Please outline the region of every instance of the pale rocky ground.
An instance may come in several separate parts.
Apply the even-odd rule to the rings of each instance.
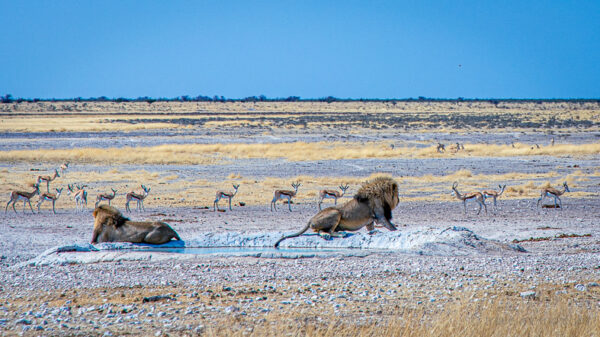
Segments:
[[[33,267],[19,265],[52,247],[89,242],[91,235],[93,198],[84,213],[76,213],[69,198],[62,199],[56,216],[45,206],[41,214],[22,214],[22,202],[17,205],[17,212],[0,213],[0,335],[118,335],[126,333],[145,335],[193,335],[207,333],[220,319],[233,318],[243,327],[277,321],[278,315],[300,313],[318,322],[332,315],[342,320],[355,322],[393,315],[397,308],[425,306],[439,308],[459,299],[477,301],[503,296],[524,301],[564,296],[600,307],[600,204],[597,197],[577,198],[562,196],[564,209],[536,209],[535,198],[499,200],[497,210],[488,202],[488,214],[476,215],[475,205],[470,203],[466,216],[459,201],[403,201],[392,213],[400,231],[419,226],[435,228],[466,227],[481,237],[509,244],[517,240],[526,252],[511,251],[460,256],[446,255],[422,255],[412,252],[374,253],[364,257],[338,256],[323,258],[278,259],[199,255],[192,258],[157,261],[130,261]],[[382,172],[398,175],[445,174],[464,169],[483,174],[498,174],[511,172],[542,173],[553,170],[564,176],[572,172],[573,165],[584,172],[593,172],[600,167],[600,156],[589,156],[584,158],[564,157],[352,160],[312,162],[242,160],[221,166],[149,165],[143,167],[146,171],[165,173],[176,170],[180,177],[195,176],[219,180],[234,172],[246,177],[345,176],[368,177],[371,173]],[[303,201],[292,205],[293,212],[287,211],[287,205],[280,204],[276,213],[269,210],[269,195],[263,204],[241,207],[236,202],[233,211],[214,212],[203,205],[184,207],[150,202],[145,212],[127,214],[133,219],[165,219],[184,239],[197,237],[210,232],[292,232],[302,227],[316,211],[316,202]],[[209,135],[170,135],[169,131],[150,133],[96,134],[94,139],[87,138],[91,134],[23,135],[2,135],[1,151],[34,148],[69,148],[73,146],[130,146],[138,143],[225,142],[238,139],[239,135],[214,138]],[[532,132],[521,134],[445,134],[434,136],[449,143],[471,139],[508,144],[513,141],[532,143],[548,141],[548,134]],[[597,141],[597,133],[571,132],[560,140],[573,144]],[[398,139],[403,142],[433,137],[421,134],[397,135],[386,133],[366,139]],[[578,183],[578,190],[598,196],[600,177]],[[73,164],[72,170],[103,172],[110,166]],[[27,171],[31,163],[4,163],[0,169]],[[281,140],[253,134],[245,138],[251,142],[272,142]],[[294,140],[328,140],[325,135],[299,135]],[[114,201],[123,210],[123,194]],[[118,170],[125,171],[133,167],[119,164]],[[47,168],[44,164],[35,163],[34,167]],[[242,188],[238,201],[244,201]]]

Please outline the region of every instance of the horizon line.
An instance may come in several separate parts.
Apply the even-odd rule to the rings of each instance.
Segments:
[[[185,95],[170,97],[162,97],[140,96],[136,98],[128,97],[114,97],[110,98],[106,96],[91,97],[85,98],[81,97],[59,98],[54,97],[50,98],[31,97],[27,98],[23,97],[13,97],[10,93],[0,97],[0,103],[43,102],[52,102],[56,101],[65,102],[133,102],[146,102],[150,103],[157,102],[358,102],[364,101],[367,102],[410,102],[414,101],[447,102],[476,101],[488,101],[492,102],[511,101],[535,102],[539,101],[544,102],[572,101],[587,102],[596,102],[600,103],[600,97],[596,98],[587,98],[583,97],[575,98],[541,98],[537,97],[523,98],[480,98],[474,97],[440,98],[420,96],[416,97],[394,98],[343,98],[332,96],[328,96],[309,98],[303,98],[299,96],[277,97],[267,97],[264,95],[233,98],[220,95],[207,96],[201,95],[195,96]]]

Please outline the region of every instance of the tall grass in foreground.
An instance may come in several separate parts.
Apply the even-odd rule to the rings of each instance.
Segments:
[[[516,144],[514,148],[508,145],[465,144],[465,149],[455,153],[448,151],[444,153],[438,153],[435,146],[423,148],[397,146],[392,148],[388,142],[370,142],[366,143],[352,142],[295,142],[293,143],[261,144],[211,144],[163,145],[151,147],[97,148],[64,149],[54,150],[21,150],[0,152],[0,161],[63,162],[61,161],[97,163],[174,164],[220,164],[227,160],[260,158],[269,159],[285,159],[291,161],[307,161],[376,158],[380,159],[399,158],[496,157],[527,156],[576,156],[600,154],[600,143],[577,144],[562,144],[538,148],[525,144]]]
[[[486,302],[448,305],[445,309],[434,313],[429,313],[422,309],[400,311],[397,314],[378,319],[377,315],[367,313],[364,317],[350,321],[334,317],[305,317],[301,314],[269,315],[261,326],[240,318],[227,322],[216,322],[206,330],[206,336],[318,336],[327,337],[350,336],[399,337],[432,337],[455,336],[467,337],[496,336],[500,337],[511,336],[543,336],[547,337],[582,336],[600,336],[600,310],[597,306],[591,307],[569,303],[566,299],[556,303],[524,302],[518,303]]]

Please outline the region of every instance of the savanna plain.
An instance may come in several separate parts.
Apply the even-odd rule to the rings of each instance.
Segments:
[[[40,193],[62,191],[54,206],[47,200],[37,210],[38,196],[31,197],[34,213],[21,200],[0,211],[0,335],[53,336],[115,336],[120,335],[201,336],[600,336],[600,103],[596,101],[330,102],[65,102],[0,103],[0,191],[5,207],[13,190],[31,192],[39,176],[59,176],[40,184]],[[318,210],[319,190],[349,186],[337,204],[350,200],[363,182],[381,175],[393,177],[400,186],[400,204],[391,212],[399,234],[417,242],[426,232],[441,236],[437,243],[393,250],[353,249],[354,253],[301,255],[136,253],[111,254],[111,258],[60,263],[34,263],[39,256],[58,256],[65,247],[85,247],[91,240],[95,196],[117,190],[111,204],[133,220],[162,220],[175,229],[184,241],[227,235],[281,235],[299,231]],[[462,194],[505,188],[495,204],[492,198],[485,199],[487,211],[471,200],[465,205],[452,194],[452,185]],[[150,187],[141,212],[132,201],[131,212],[125,212],[125,194],[142,186]],[[293,190],[291,183],[301,183],[290,205],[278,201],[276,212],[269,208],[275,189]],[[226,198],[219,201],[220,211],[213,211],[216,190],[233,192],[233,185],[240,185],[230,211]],[[85,186],[88,201],[81,211],[67,186]],[[551,197],[538,202],[543,189],[552,187],[562,192],[558,208]],[[466,233],[462,240],[443,242],[446,231]],[[376,239],[388,234],[384,227],[370,236],[364,228],[357,234]],[[353,237],[330,239],[333,246]],[[323,207],[333,206],[333,199],[324,199]],[[284,248],[294,247],[295,239],[288,239]]]

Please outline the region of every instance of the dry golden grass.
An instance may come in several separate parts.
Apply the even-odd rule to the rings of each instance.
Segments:
[[[207,331],[206,336],[317,336],[326,337],[349,336],[398,337],[434,337],[457,336],[465,337],[496,336],[543,336],[547,337],[582,336],[600,336],[600,310],[596,307],[581,306],[564,301],[545,303],[530,302],[518,304],[493,301],[474,303],[462,303],[450,305],[439,311],[431,313],[423,309],[399,311],[383,318],[371,314],[364,314],[370,322],[364,323],[350,323],[334,315],[322,318],[322,323],[315,322],[315,317],[300,315],[269,315],[263,324],[252,325],[239,319],[232,324],[227,322],[213,323]],[[253,326],[247,329],[239,329],[243,325]],[[299,322],[305,322],[300,326]]]
[[[435,146],[423,148],[397,146],[392,149],[387,142],[370,142],[366,143],[350,142],[295,142],[293,143],[259,144],[189,144],[183,145],[175,144],[146,147],[57,149],[58,150],[20,150],[0,152],[0,161],[8,162],[17,161],[69,162],[140,164],[219,164],[228,159],[247,159],[251,158],[274,159],[285,159],[291,161],[309,161],[375,158],[379,159],[398,158],[494,157],[529,156],[579,156],[600,154],[600,143],[593,143],[574,145],[564,144],[531,149],[530,145],[518,144],[515,148],[505,145],[465,144],[465,151],[438,153]]]
[[[177,127],[177,125],[170,123],[153,123],[135,124],[119,122],[113,122],[102,119],[96,116],[92,117],[66,116],[58,118],[26,117],[21,116],[10,118],[3,117],[0,123],[0,132],[64,132],[68,131],[73,132],[87,132],[110,131],[128,131],[152,129],[160,129]]]

